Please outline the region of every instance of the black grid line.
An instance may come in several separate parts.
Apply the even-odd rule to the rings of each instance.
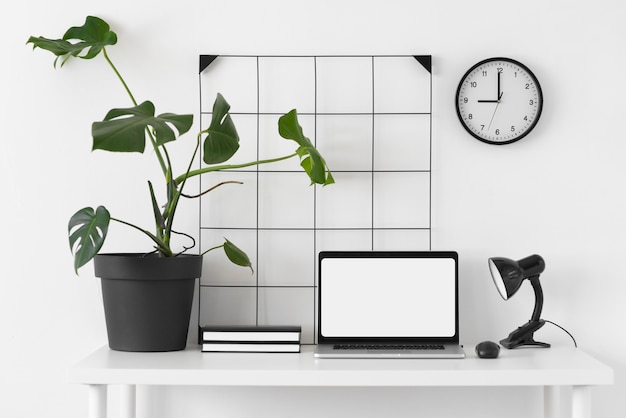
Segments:
[[[372,113],[371,122],[371,147],[372,151],[371,156],[371,165],[372,169],[371,174],[371,190],[372,196],[375,196],[375,181],[374,177],[375,175],[374,171],[375,163],[375,146],[376,118],[374,117],[375,111],[376,96],[375,95],[375,67],[374,56],[371,59],[371,74],[372,92],[371,115]],[[372,197],[371,206],[371,223],[372,227],[371,234],[371,250],[373,250],[375,246],[375,232],[373,226],[375,222],[375,211],[376,211],[374,199]]]
[[[260,109],[260,84],[259,61],[259,57],[256,57],[256,77],[257,81],[256,96],[256,130],[257,134],[256,139],[257,139],[256,156],[258,161],[260,158],[260,117],[259,113]],[[256,187],[256,200],[257,204],[256,217],[256,222],[257,228],[255,236],[256,244],[256,258],[257,262],[255,266],[258,272],[259,248],[259,232],[258,228],[259,222],[259,201],[260,197],[259,192],[259,187]],[[255,325],[259,325],[259,284],[258,273],[256,276],[256,287],[255,291],[256,295],[255,302]],[[259,184],[259,167],[255,165],[257,185]]]
[[[364,174],[369,175],[371,214],[368,226],[349,226],[330,227],[319,224],[320,187],[314,185],[312,193],[312,218],[309,226],[264,226],[260,218],[262,197],[259,184],[266,175],[302,176],[302,171],[287,169],[269,169],[256,166],[252,168],[227,170],[231,173],[251,173],[256,177],[255,200],[256,212],[253,226],[205,224],[203,198],[199,204],[199,245],[204,252],[203,232],[234,231],[254,233],[255,276],[252,282],[231,284],[222,282],[200,281],[198,322],[200,326],[209,325],[203,317],[203,312],[212,306],[204,306],[203,293],[223,289],[254,291],[254,325],[262,324],[264,320],[260,317],[261,301],[261,290],[305,290],[311,292],[312,313],[304,315],[310,323],[302,324],[312,331],[305,343],[314,343],[317,330],[316,317],[317,286],[316,275],[316,255],[321,250],[320,233],[335,233],[366,232],[370,234],[370,249],[377,249],[377,232],[426,232],[427,250],[432,248],[432,162],[432,87],[431,60],[430,56],[382,55],[325,55],[303,56],[281,55],[253,56],[249,55],[201,55],[199,80],[201,128],[203,123],[202,117],[211,116],[211,108],[203,100],[209,90],[204,85],[203,73],[220,62],[220,58],[232,59],[240,58],[253,59],[255,63],[255,110],[232,110],[230,115],[255,117],[256,131],[256,148],[255,153],[257,160],[261,158],[261,149],[264,140],[261,136],[261,117],[278,117],[284,113],[262,111],[261,72],[261,60],[276,58],[291,60],[310,57],[313,68],[313,111],[298,111],[299,117],[312,117],[313,129],[312,142],[319,147],[318,137],[321,117],[341,117],[360,116],[371,117],[370,152],[370,169],[331,169],[338,183],[337,175]],[[320,87],[319,72],[320,59],[349,59],[364,58],[369,59],[371,79],[371,112],[333,111],[320,111],[319,104]],[[428,167],[424,169],[379,169],[376,165],[377,145],[377,118],[382,116],[408,117],[417,116],[428,116]],[[403,226],[377,225],[377,176],[381,174],[411,174],[427,175],[427,186],[426,225],[409,225]],[[376,65],[378,59],[395,58],[405,59],[413,57],[428,73],[428,87],[426,92],[416,90],[415,94],[428,94],[428,110],[377,111],[377,80]],[[311,272],[309,278],[298,284],[272,284],[266,277],[262,282],[259,273],[263,265],[261,248],[262,244],[261,233],[270,234],[279,232],[311,234],[312,250],[303,247],[303,251],[312,252],[306,264]],[[235,325],[242,318],[235,318],[231,324]],[[205,267],[205,275],[212,276],[213,270],[207,272]],[[229,318],[218,318],[228,324]],[[290,319],[285,312],[285,324]],[[200,190],[203,183],[200,178]],[[327,159],[326,153],[321,150]]]

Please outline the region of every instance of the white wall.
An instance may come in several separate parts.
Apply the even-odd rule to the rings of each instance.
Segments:
[[[506,304],[499,298],[488,276],[486,257],[498,255],[519,258],[536,252],[548,263],[542,278],[545,296],[544,318],[558,322],[573,332],[582,348],[616,368],[616,386],[593,389],[593,416],[612,417],[623,407],[626,334],[622,322],[626,317],[626,283],[619,268],[625,248],[626,226],[624,113],[626,106],[623,78],[626,6],[619,0],[586,2],[529,0],[523,5],[494,0],[403,1],[323,0],[299,2],[292,0],[175,1],[166,3],[142,0],[100,2],[35,0],[13,4],[0,18],[4,52],[0,68],[2,139],[4,147],[0,154],[2,237],[0,279],[0,416],[21,417],[49,416],[82,417],[87,411],[85,389],[64,383],[66,367],[106,342],[99,286],[89,267],[74,277],[65,231],[67,219],[81,205],[106,204],[141,221],[148,212],[143,166],[153,170],[151,155],[115,157],[102,153],[90,153],[89,128],[109,107],[128,103],[101,59],[54,72],[50,55],[24,46],[29,35],[61,36],[66,27],[82,24],[85,14],[99,15],[111,23],[121,41],[111,52],[140,99],[150,99],[170,111],[197,113],[197,57],[200,53],[245,54],[433,54],[434,152],[433,249],[456,249],[461,255],[461,293],[462,340],[469,348],[482,339],[499,339],[529,318],[532,302],[530,286]],[[305,404],[304,417],[319,414],[324,402],[334,402],[349,417],[358,409],[367,416],[384,415],[383,403],[397,403],[401,416],[411,416],[423,406],[430,416],[496,417],[507,401],[514,402],[516,389],[497,390],[492,407],[476,400],[485,394],[479,390],[315,391],[312,398],[299,388],[277,393],[265,390],[203,390],[200,401],[177,389],[141,389],[140,394],[156,394],[153,402],[139,401],[142,416],[203,416],[208,409],[218,416],[291,416]],[[534,134],[514,145],[491,147],[468,137],[456,119],[453,100],[458,80],[471,64],[490,56],[509,56],[530,65],[542,84],[546,104]],[[143,240],[133,233],[113,228],[108,251],[131,251]],[[539,391],[523,390],[531,400],[516,417],[540,416]],[[556,345],[572,344],[565,334],[548,325],[537,336]],[[195,230],[197,217],[189,216],[178,226]],[[238,395],[245,395],[248,402],[235,404]]]

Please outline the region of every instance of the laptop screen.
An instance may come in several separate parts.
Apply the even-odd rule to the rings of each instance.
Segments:
[[[458,326],[457,321],[457,254],[452,252],[345,252],[320,252],[319,267],[319,330],[320,342],[326,339],[370,340],[381,339],[457,339]]]

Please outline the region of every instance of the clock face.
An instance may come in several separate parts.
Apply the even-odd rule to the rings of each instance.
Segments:
[[[514,142],[526,136],[536,125],[541,114],[543,103],[543,98],[540,84],[532,72],[524,64],[508,58],[491,58],[478,63],[468,70],[461,80],[456,93],[456,108],[459,119],[466,130],[474,137],[484,142],[492,144],[506,144]]]

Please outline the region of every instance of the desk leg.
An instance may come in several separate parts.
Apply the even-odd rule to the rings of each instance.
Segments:
[[[561,418],[560,409],[560,390],[558,386],[544,386],[544,418]]]
[[[136,385],[122,385],[120,388],[120,418],[135,418],[136,414]]]
[[[591,418],[591,386],[572,386],[572,418]]]
[[[106,418],[107,412],[107,385],[101,385],[93,384],[88,386],[89,392],[89,418]]]

